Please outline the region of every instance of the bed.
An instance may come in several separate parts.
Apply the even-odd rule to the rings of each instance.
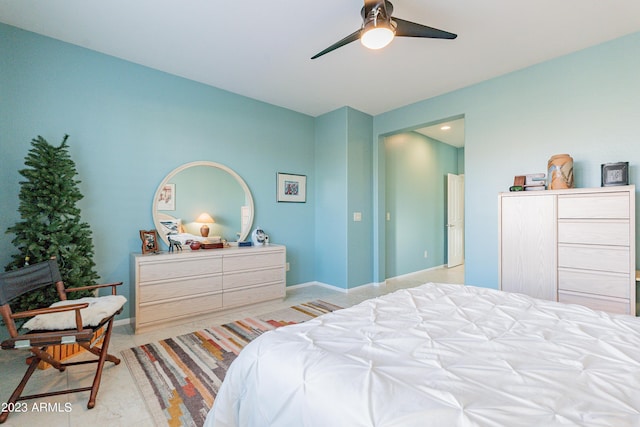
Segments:
[[[640,319],[624,315],[613,315],[579,306],[534,299],[524,295],[468,286],[429,283],[415,288],[402,290],[296,325],[288,326],[266,333],[250,343],[232,364],[206,420],[206,427],[237,426],[403,426],[617,426],[640,426]]]

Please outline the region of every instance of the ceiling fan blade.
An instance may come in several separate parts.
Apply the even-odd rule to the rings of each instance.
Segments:
[[[359,29],[353,33],[349,35],[313,56],[311,59],[315,59],[328,53],[343,46],[359,39],[361,33],[361,29]]]
[[[429,38],[446,39],[454,39],[458,36],[456,34],[423,25],[393,17],[392,20],[397,23],[396,36]]]

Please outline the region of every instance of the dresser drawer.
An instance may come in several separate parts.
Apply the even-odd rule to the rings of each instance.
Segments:
[[[192,276],[209,275],[222,272],[222,257],[195,257],[193,258],[182,258],[173,260],[159,259],[156,261],[147,261],[139,263],[139,281],[143,283],[147,282]]]
[[[285,287],[284,283],[279,283],[263,286],[258,286],[253,288],[228,291],[224,291],[223,296],[223,303],[225,308],[246,305],[269,300],[281,298],[285,297]]]
[[[594,296],[571,293],[567,293],[558,291],[558,302],[583,305],[594,310],[599,310],[611,313],[624,314],[629,314],[630,307],[629,300],[608,298],[602,298]]]
[[[223,270],[225,274],[231,272],[279,266],[283,266],[285,262],[285,254],[283,250],[279,252],[259,253],[255,253],[244,255],[233,255],[225,256],[223,262]]]
[[[610,273],[558,269],[558,291],[572,291],[628,299],[630,291],[630,279],[629,275]]]
[[[157,282],[141,284],[139,290],[139,297],[141,301],[147,302],[151,302],[177,298],[194,295],[214,292],[222,290],[222,275],[201,277],[170,281]]]
[[[179,300],[171,300],[166,302],[141,305],[137,314],[136,323],[144,326],[148,323],[158,322],[166,320],[169,321],[181,317],[185,317],[207,312],[213,311],[222,307],[222,293],[217,294],[201,296]]]
[[[629,273],[630,267],[630,255],[629,248],[625,247],[605,246],[586,246],[580,245],[558,244],[558,267],[562,267],[578,269],[595,270],[623,273]]]
[[[277,268],[265,269],[255,271],[226,274],[223,281],[223,287],[225,290],[240,287],[272,282],[284,282],[285,278],[285,274],[284,270],[281,266]]]
[[[629,246],[630,232],[628,220],[583,220],[581,221],[563,220],[558,221],[558,242],[563,243],[596,244],[603,245],[610,245]]]
[[[603,194],[594,193],[587,195],[558,195],[558,218],[629,218],[629,198],[628,193],[611,193]]]

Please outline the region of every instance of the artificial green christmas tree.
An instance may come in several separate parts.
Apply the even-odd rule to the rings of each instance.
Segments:
[[[81,211],[76,205],[83,197],[78,187],[80,181],[76,179],[77,172],[75,164],[69,155],[67,141],[69,135],[65,135],[61,144],[57,147],[49,144],[41,135],[31,141],[32,147],[25,159],[26,168],[18,171],[26,180],[21,182],[19,210],[21,221],[7,229],[7,233],[13,233],[16,237],[11,241],[19,251],[13,255],[13,261],[6,266],[5,270],[12,270],[23,266],[26,262],[33,263],[47,260],[55,255],[66,287],[76,287],[94,285],[98,277],[93,259],[94,252],[90,229],[87,223],[81,222]],[[60,300],[52,285],[24,295],[12,304],[12,310],[17,311],[43,307]],[[92,295],[86,292],[72,292],[69,297],[76,298]]]

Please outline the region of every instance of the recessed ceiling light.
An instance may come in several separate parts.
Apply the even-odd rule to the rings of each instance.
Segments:
[[[440,129],[443,130],[447,130],[451,129],[451,127],[447,125],[442,126]]]

